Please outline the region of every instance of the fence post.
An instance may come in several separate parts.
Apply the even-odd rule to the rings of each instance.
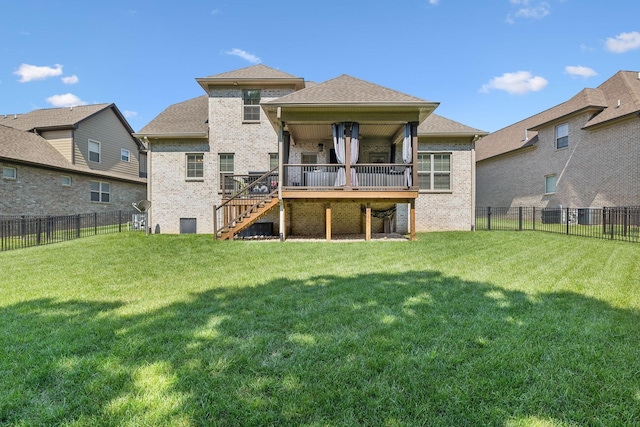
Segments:
[[[118,213],[118,232],[121,232],[122,230],[122,210],[119,210]]]
[[[521,205],[518,209],[519,221],[519,231],[522,231],[523,229],[523,208]]]
[[[96,212],[94,212],[94,235],[97,235],[98,229],[97,223],[98,221],[98,213]]]
[[[623,236],[626,237],[627,237],[628,227],[629,223],[628,216],[628,209],[629,208],[625,207],[623,209]]]
[[[610,209],[610,222],[611,232],[610,234],[612,241],[614,238],[615,227],[617,223],[617,216],[616,214],[617,212],[615,208]]]
[[[36,221],[36,245],[40,246],[41,242],[42,222],[42,218],[37,218]]]
[[[78,214],[76,217],[76,237],[79,238],[81,237],[81,214]]]
[[[566,208],[566,218],[565,216],[566,222],[566,234],[569,235],[570,233],[570,226],[569,228],[570,222],[570,208]]]
[[[490,231],[491,229],[491,207],[488,207],[487,210],[487,230]]]
[[[22,215],[21,218],[21,238],[24,240],[26,237],[26,219],[24,215]]]
[[[602,212],[602,235],[603,237],[606,236],[607,218],[607,211],[606,213],[607,208],[605,207],[603,207]]]
[[[532,217],[533,231],[537,230],[536,229],[536,208],[534,207],[533,206],[532,211],[533,219]]]

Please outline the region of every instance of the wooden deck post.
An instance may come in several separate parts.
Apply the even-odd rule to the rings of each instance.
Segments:
[[[371,238],[371,208],[369,204],[367,204],[366,208],[366,212],[365,219],[366,217],[365,224],[365,240],[370,242]]]
[[[415,203],[415,199],[412,199],[410,205],[410,240],[415,241],[416,239],[416,214]]]
[[[331,241],[331,205],[327,203],[326,208],[325,214],[326,230],[326,239],[327,241]]]

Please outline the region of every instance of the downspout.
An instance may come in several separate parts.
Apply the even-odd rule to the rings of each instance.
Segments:
[[[152,194],[152,184],[153,180],[151,179],[152,175],[152,160],[151,162],[152,155],[151,144],[148,138],[144,137],[148,149],[147,152],[147,199],[153,203]],[[152,215],[150,208],[147,212],[147,224],[145,225],[147,233],[151,233]]]
[[[471,141],[471,210],[470,214],[471,222],[471,231],[475,231],[475,227],[476,195],[476,160],[475,143],[481,138],[476,134]]]
[[[285,241],[285,214],[284,203],[282,198],[282,194],[284,173],[284,166],[283,162],[284,158],[284,123],[280,120],[281,116],[281,107],[277,107],[277,116],[279,124],[278,141],[278,188],[279,210],[279,231],[280,241]]]

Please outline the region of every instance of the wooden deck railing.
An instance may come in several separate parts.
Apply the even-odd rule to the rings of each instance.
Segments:
[[[409,188],[405,185],[404,173],[408,165],[400,164],[371,164],[360,163],[349,166],[353,172],[351,186],[360,190],[372,190],[379,191],[388,189],[396,191]],[[284,168],[284,175],[283,188],[293,190],[303,188],[311,188],[318,190],[334,191],[340,187],[335,185],[339,169],[345,166],[334,164],[286,164]]]
[[[223,196],[223,203],[219,206],[214,206],[214,238],[231,227],[246,218],[268,200],[277,196],[278,188],[278,179],[277,168],[274,169],[261,175],[257,174],[237,175],[223,175],[223,188],[222,192]]]

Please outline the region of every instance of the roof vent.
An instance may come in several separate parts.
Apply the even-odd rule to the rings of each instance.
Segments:
[[[621,105],[621,101],[622,100],[618,99],[616,108],[619,108]]]

